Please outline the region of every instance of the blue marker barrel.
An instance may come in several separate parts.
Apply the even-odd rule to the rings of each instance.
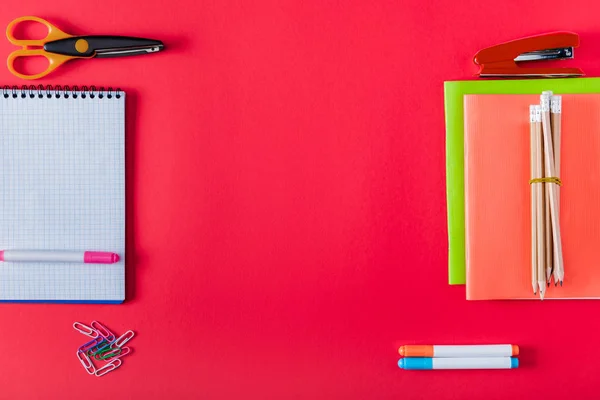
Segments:
[[[398,366],[403,369],[408,370],[420,370],[443,369],[512,369],[517,368],[519,363],[517,358],[511,357],[495,357],[487,358],[479,357],[477,358],[403,358],[398,361]]]

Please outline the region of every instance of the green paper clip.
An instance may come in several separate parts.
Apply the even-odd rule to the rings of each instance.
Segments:
[[[112,349],[108,352],[105,353],[100,356],[99,360],[105,360],[119,355],[120,353],[121,355],[121,348],[115,348],[117,349]]]
[[[105,353],[112,352],[110,351],[115,350],[108,347],[106,347],[98,351],[94,354],[94,359],[99,360],[101,360],[102,355]]]
[[[101,342],[96,346],[91,349],[91,354],[88,355],[91,356],[89,357],[94,356],[104,350],[110,349],[112,344],[115,341],[110,342],[106,340],[104,340]]]

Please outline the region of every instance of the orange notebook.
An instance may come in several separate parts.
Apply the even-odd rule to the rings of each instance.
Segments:
[[[529,104],[539,104],[539,95],[465,95],[464,99],[465,125],[465,211],[467,279],[467,300],[507,299],[540,299],[532,293],[531,283],[530,176],[530,141]],[[562,95],[561,185],[560,192],[560,217],[565,275],[564,287],[549,287],[544,298],[600,298],[600,94]]]

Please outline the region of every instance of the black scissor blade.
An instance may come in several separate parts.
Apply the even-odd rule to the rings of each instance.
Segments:
[[[156,40],[141,38],[118,36],[78,36],[65,39],[49,42],[44,45],[44,49],[49,52],[59,54],[77,57],[114,57],[153,53],[161,50],[165,47],[162,42]]]
[[[108,46],[100,48],[96,48],[96,57],[100,58],[117,57],[148,54],[157,52],[164,49],[164,44],[160,41],[144,39],[127,38],[128,40],[135,39],[131,41],[129,46],[120,46],[112,47]]]
[[[152,53],[160,51],[165,47],[162,45],[156,45],[158,46],[136,48],[124,49],[121,48],[117,49],[102,49],[96,51],[96,57],[100,58],[117,57],[136,55],[140,55]]]

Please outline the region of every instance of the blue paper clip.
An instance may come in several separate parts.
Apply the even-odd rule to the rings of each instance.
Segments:
[[[110,346],[115,342],[113,341],[104,340],[102,343],[97,346],[97,350],[100,351],[110,348]]]
[[[110,342],[105,339],[103,339],[100,343],[88,351],[88,355],[91,357],[97,355],[95,354],[103,353],[107,351],[112,348],[112,343],[113,345],[114,341]]]
[[[97,344],[88,350],[88,355],[92,355],[99,350],[100,346],[105,345],[103,344],[107,343],[106,339],[105,339],[100,336],[99,339],[102,339]]]

